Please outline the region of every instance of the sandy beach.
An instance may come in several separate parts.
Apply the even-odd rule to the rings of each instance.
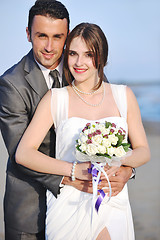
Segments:
[[[137,169],[136,176],[136,180],[129,180],[128,186],[129,190],[130,199],[133,215],[135,230],[136,240],[160,240],[160,179],[159,168],[160,170],[160,123],[156,123],[144,122],[144,125],[148,139],[151,151],[151,161],[145,165]],[[1,178],[0,185],[0,240],[4,240],[3,227],[3,208],[2,210],[5,179],[5,172],[7,157],[7,153],[0,134],[0,152],[1,150],[0,173]]]

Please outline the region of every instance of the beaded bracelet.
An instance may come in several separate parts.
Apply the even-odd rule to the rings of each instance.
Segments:
[[[72,167],[71,176],[71,180],[74,181],[75,181],[75,169],[77,162],[78,161],[74,161]]]

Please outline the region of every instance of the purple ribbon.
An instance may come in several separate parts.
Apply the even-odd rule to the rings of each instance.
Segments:
[[[99,171],[95,168],[93,168],[94,166],[94,164],[91,164],[91,168],[88,168],[88,173],[92,174],[93,177],[97,177],[97,175]]]
[[[103,190],[101,189],[97,191],[100,193],[100,194],[95,204],[95,207],[98,213],[98,211],[100,206],[105,196],[105,194]]]
[[[105,196],[105,194],[103,190],[101,189],[97,191],[100,193],[100,194],[95,204],[95,207],[98,213],[98,211],[100,206]],[[93,177],[97,178],[97,175],[99,171],[95,168],[94,169],[94,164],[91,164],[91,168],[88,168],[88,173],[92,174],[92,178]],[[98,184],[102,181],[100,180],[99,180]],[[95,181],[97,180],[95,179],[94,179]]]

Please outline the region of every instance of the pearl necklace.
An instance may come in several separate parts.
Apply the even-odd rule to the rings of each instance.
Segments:
[[[96,93],[100,88],[99,88],[97,90],[87,93],[80,90],[76,87],[74,82],[76,81],[74,80],[73,79],[72,85],[75,90],[83,94],[87,95],[91,95]],[[103,85],[99,86],[101,87]]]
[[[92,104],[86,101],[79,93],[75,87],[74,82],[72,82],[72,87],[74,91],[81,100],[88,105],[94,107],[96,107],[102,104],[103,101],[105,96],[105,88],[104,83],[102,83],[103,85],[103,95],[101,101],[97,104]]]

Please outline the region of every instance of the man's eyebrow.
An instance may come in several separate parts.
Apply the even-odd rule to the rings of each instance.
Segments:
[[[64,33],[58,33],[60,34],[56,33],[58,34],[53,34],[54,37],[59,37],[64,36]],[[43,35],[47,36],[47,34],[42,32],[36,32],[36,35]]]
[[[58,33],[53,35],[55,37],[59,37],[64,36],[64,33],[60,33],[59,35]]]
[[[46,34],[42,32],[38,32],[37,30],[36,34]]]
[[[42,35],[47,36],[47,34],[42,32],[37,32],[34,34],[38,35]]]

